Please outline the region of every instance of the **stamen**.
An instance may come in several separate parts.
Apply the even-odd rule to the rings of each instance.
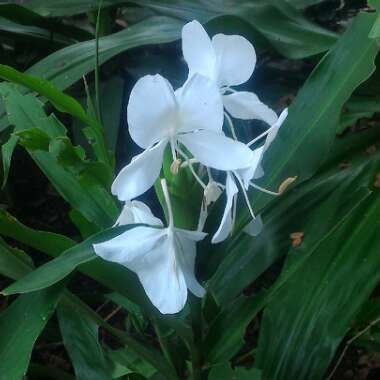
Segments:
[[[250,185],[256,189],[260,191],[271,195],[278,196],[282,194],[281,192],[274,192],[261,187],[262,186],[260,186],[256,184],[251,181],[250,180]]]
[[[161,180],[161,185],[167,208],[168,214],[168,220],[169,228],[173,228],[174,226],[174,222],[172,208],[170,197],[167,185],[166,179],[164,178],[162,179]]]
[[[173,138],[172,140],[171,138],[170,143],[171,150],[173,161],[176,161],[177,160],[176,151],[176,143]]]
[[[264,137],[271,131],[272,127],[269,128],[261,134],[249,142],[247,145],[249,147],[259,140]]]
[[[197,174],[194,169],[191,163],[189,158],[186,154],[185,152],[184,152],[177,146],[176,150],[186,161],[193,175],[202,188],[205,189],[207,186],[201,179]]]
[[[235,171],[233,172],[241,187],[245,200],[251,215],[253,219],[257,219],[256,218],[251,205],[249,199],[248,195],[246,191],[243,183],[241,179],[238,174]]]
[[[179,171],[179,169],[181,166],[181,161],[182,163],[181,159],[176,159],[175,162],[174,160],[170,166],[170,171],[173,175],[177,175]]]
[[[234,126],[232,120],[229,115],[225,112],[224,111],[224,115],[226,119],[228,124],[231,131],[232,137],[233,135],[234,140],[238,140],[237,136],[235,132]]]
[[[194,158],[192,158],[186,161],[181,164],[181,168],[185,168],[186,167],[190,165],[188,164],[195,164],[200,162]]]

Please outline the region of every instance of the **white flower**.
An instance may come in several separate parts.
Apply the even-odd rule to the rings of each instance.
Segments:
[[[217,34],[210,39],[203,27],[198,21],[193,21],[186,24],[182,30],[182,46],[183,54],[189,68],[189,79],[196,73],[202,74],[215,82],[219,87],[223,97],[223,102],[226,109],[233,117],[241,119],[260,119],[271,125],[276,122],[277,117],[276,113],[263,103],[259,99],[255,94],[251,92],[241,91],[237,92],[229,87],[242,84],[249,80],[255,68],[256,62],[256,55],[255,50],[251,43],[243,37],[238,35],[231,35]]]
[[[250,150],[246,145],[226,137],[222,132],[223,118],[223,107],[219,92],[215,84],[204,76],[195,73],[179,90],[174,91],[169,82],[159,75],[142,77],[136,84],[132,90],[128,106],[128,117],[129,131],[132,138],[144,151],[133,159],[129,165],[122,169],[112,185],[112,193],[117,195],[119,199],[124,201],[133,199],[145,192],[151,187],[159,175],[161,169],[165,147],[170,144],[174,162],[177,158],[177,153],[186,159],[186,154],[179,145],[182,144],[189,150],[197,161],[209,167],[221,170],[233,170],[249,166]]]
[[[162,222],[159,218],[155,217],[149,207],[140,201],[134,200],[132,201],[127,201],[124,206],[118,218],[115,223],[115,226],[121,226],[131,224],[146,224],[154,226],[158,226],[162,227],[163,226]]]
[[[164,179],[162,184],[169,215],[169,226],[165,228],[160,228],[140,226],[131,229],[108,241],[94,245],[94,252],[105,260],[120,264],[136,273],[147,295],[155,307],[163,314],[172,314],[180,312],[187,301],[187,288],[196,296],[203,297],[205,291],[196,279],[194,273],[196,250],[196,242],[201,240],[207,235],[202,232],[179,229],[174,227],[172,211],[168,191]]]

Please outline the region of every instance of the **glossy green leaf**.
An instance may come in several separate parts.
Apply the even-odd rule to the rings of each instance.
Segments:
[[[62,288],[62,284],[59,284],[46,290],[21,296],[10,305],[0,316],[0,377],[9,380],[20,380],[26,373],[30,358],[32,349],[34,344],[53,312],[61,294]]]
[[[98,259],[93,250],[93,244],[108,240],[135,226],[133,225],[127,225],[129,226],[118,227],[103,231],[87,239],[83,242],[78,244],[62,253],[59,257],[45,264],[2,291],[2,294],[7,295],[18,293],[27,293],[46,288],[56,283],[68,275],[80,265]]]
[[[207,22],[219,16],[236,16],[249,23],[251,27],[264,36],[277,50],[281,54],[289,58],[298,59],[325,51],[335,42],[337,35],[309,21],[298,11],[283,0],[269,0],[264,3],[258,0],[241,0],[237,3],[223,0],[172,0],[168,1],[158,0],[135,0],[136,4],[148,7],[160,13],[189,21],[196,19],[203,23]]]
[[[369,296],[380,279],[380,258],[378,254],[380,243],[377,238],[380,225],[378,216],[380,211],[379,193],[375,192],[366,198],[346,220],[337,228],[333,230],[321,241],[311,249],[300,252],[296,249],[292,251],[285,269],[280,279],[289,278],[282,286],[265,311],[259,338],[257,366],[262,369],[265,377],[272,379],[322,379],[336,350],[361,306]],[[312,233],[314,220],[311,220],[307,227]]]
[[[1,154],[3,165],[3,178],[2,189],[6,184],[7,180],[11,163],[13,152],[16,146],[18,141],[18,137],[13,135],[11,135],[7,142],[2,145],[1,148]]]
[[[76,303],[67,301],[63,303],[60,303],[57,309],[57,313],[61,332],[63,339],[64,345],[73,365],[76,378],[80,379],[109,380],[110,376],[104,352],[98,340],[98,325],[87,315],[77,308]]]

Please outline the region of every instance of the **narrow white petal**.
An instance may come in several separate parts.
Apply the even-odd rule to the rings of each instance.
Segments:
[[[220,170],[234,170],[250,166],[252,152],[246,145],[227,137],[222,134],[209,131],[197,131],[199,132],[190,133],[178,136],[178,140],[185,145],[197,160],[206,166]]]
[[[122,169],[114,181],[111,188],[112,194],[116,195],[120,201],[127,201],[135,198],[142,194],[150,188],[152,187],[155,181],[159,176],[162,164],[164,151],[168,141],[162,141],[153,147],[146,150],[134,158],[131,163]]]
[[[263,228],[263,222],[261,216],[259,216],[254,219],[242,230],[249,235],[254,237],[258,236],[261,232]]]
[[[123,208],[119,216],[114,225],[117,226],[121,226],[130,224],[134,224],[134,216],[132,210],[132,203],[131,201],[127,201],[123,207]]]
[[[147,148],[151,146],[155,143],[167,137],[171,128],[175,128],[176,116],[177,109],[174,91],[170,84],[166,79],[159,75],[147,75],[138,80],[131,92],[127,110],[127,115],[129,128],[129,132],[133,140],[142,148]]]
[[[233,227],[232,212],[234,198],[238,192],[238,189],[231,173],[227,173],[226,186],[226,194],[227,198],[226,205],[220,226],[214,235],[212,239],[212,243],[217,243],[221,242],[227,238],[231,232]]]
[[[258,171],[262,158],[264,150],[263,146],[252,151],[250,163],[249,167],[242,169],[240,169],[236,171],[242,180],[244,184],[245,189],[248,190],[249,186],[249,183],[254,177]]]
[[[213,45],[216,57],[218,72],[218,82],[220,86],[235,86],[246,82],[251,76],[254,70],[256,63],[256,55],[254,47],[248,40],[241,36],[237,35],[231,35],[217,34],[212,39],[212,45]]]
[[[196,249],[196,241],[203,239],[206,234],[200,232],[194,231],[189,231],[176,229],[175,235],[177,247],[177,256],[180,263],[187,287],[195,296],[199,297],[203,297],[205,293],[204,289],[199,283],[196,278],[194,273],[195,269]]]
[[[223,106],[222,97],[215,82],[199,74],[195,74],[186,81],[184,86],[177,90],[176,94],[179,110],[179,127],[178,132],[188,132],[200,129],[211,130],[218,132],[222,130],[223,122]]]
[[[185,278],[180,265],[176,257],[176,248],[173,239],[166,236],[160,245],[157,246],[144,256],[144,261],[135,270],[149,298],[155,307],[163,314],[172,314],[180,312],[185,305],[187,298],[187,288]]]
[[[201,74],[212,79],[216,79],[216,74],[215,65],[216,59],[213,47],[210,39],[207,33],[199,22],[194,20],[194,21],[187,23],[182,30],[182,49],[185,60],[189,68],[189,77],[196,73]]]
[[[259,98],[254,93],[242,91],[223,96],[223,102],[226,109],[233,117],[238,119],[249,120],[253,119],[262,120],[268,124],[272,125],[277,122],[278,118],[276,113],[270,108],[259,100]]]
[[[277,135],[280,128],[284,122],[288,115],[288,108],[285,108],[280,115],[277,121],[272,126],[269,133],[268,133],[264,146],[264,150],[267,150],[270,145],[274,140]]]
[[[143,262],[145,257],[155,246],[160,245],[160,241],[166,238],[166,229],[161,229],[143,226],[139,226],[126,231],[111,240],[93,245],[96,254],[105,260],[120,264],[131,270],[133,270]]]

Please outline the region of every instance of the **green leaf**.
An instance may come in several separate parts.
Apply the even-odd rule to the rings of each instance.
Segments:
[[[337,133],[343,133],[347,128],[355,125],[357,121],[363,118],[371,118],[375,113],[380,111],[380,97],[359,96],[355,96],[350,99],[344,106],[340,121],[338,126]]]
[[[57,256],[75,245],[74,241],[62,235],[44,231],[34,230],[24,225],[11,215],[3,210],[0,210],[0,234],[9,237],[36,249],[42,252],[47,253],[53,256]]]
[[[110,376],[105,356],[102,348],[98,340],[98,325],[78,308],[75,302],[66,301],[58,305],[57,311],[60,329],[63,339],[64,345],[73,365],[76,378],[81,379],[109,380]]]
[[[68,249],[55,259],[43,265],[24,277],[2,291],[2,294],[7,295],[18,293],[27,293],[46,288],[56,283],[68,275],[80,265],[98,259],[93,250],[93,244],[105,241],[110,239],[129,229],[134,227],[136,225],[127,225],[129,226],[118,227],[103,231]]]
[[[260,333],[256,366],[263,370],[263,377],[273,379],[322,379],[339,345],[358,311],[374,289],[380,278],[380,258],[378,254],[380,243],[378,236],[380,222],[378,217],[380,210],[380,200],[378,192],[374,192],[365,199],[341,225],[333,230],[315,246],[301,253],[296,249],[292,251],[285,268],[279,280],[278,291],[265,310]],[[312,233],[315,220],[310,219],[308,232]]]
[[[328,169],[291,191],[286,192],[268,207],[262,215],[264,223],[264,228],[260,235],[254,238],[244,234],[222,262],[211,279],[208,287],[214,294],[219,302],[223,304],[231,300],[256,279],[278,259],[287,252],[291,244],[290,233],[300,231],[306,234],[305,225],[308,220],[318,221],[323,219],[324,223],[315,222],[316,227],[305,242],[305,249],[316,244],[350,213],[354,207],[369,194],[368,186],[372,184],[374,172],[378,165],[380,158],[378,153],[372,156],[360,151],[355,156],[351,155],[350,167],[343,170],[337,167],[339,162],[335,162]],[[218,258],[222,252],[216,250],[207,258],[212,265]]]
[[[254,368],[250,369],[247,369],[239,367],[232,369],[229,363],[224,363],[219,365],[212,368],[208,376],[208,380],[261,380],[261,376],[260,371]]]
[[[203,24],[217,17],[224,16],[236,16],[249,23],[252,28],[264,36],[275,48],[281,54],[289,58],[297,59],[320,53],[328,49],[336,40],[337,35],[309,21],[298,11],[283,0],[268,0],[264,2],[257,0],[241,0],[237,3],[220,0],[213,1],[201,0],[136,0],[132,2],[140,6],[146,6],[162,14],[190,21],[196,19]]]
[[[0,238],[0,274],[7,277],[14,279],[20,278],[30,272],[32,263],[30,261],[29,257],[22,251],[11,247],[5,243],[3,239]]]
[[[40,334],[52,314],[59,299],[62,289],[62,284],[59,284],[46,290],[21,296],[8,307],[0,316],[0,375],[3,379],[12,380],[20,380],[26,373],[34,343]]]
[[[18,142],[18,137],[14,135],[11,135],[7,142],[1,146],[1,153],[3,165],[3,179],[2,188],[4,188],[6,184],[7,181],[12,158],[13,152]]]
[[[73,98],[64,94],[53,86],[49,81],[19,72],[11,67],[4,65],[0,65],[0,78],[4,79],[13,83],[24,86],[41,95],[51,102],[52,104],[58,111],[68,113],[85,124],[91,127],[95,140],[92,144],[96,155],[99,160],[106,163],[109,163],[109,158],[102,133],[102,128],[95,119],[87,114],[79,103]]]
[[[204,340],[203,349],[206,363],[210,366],[231,359],[240,349],[244,343],[243,338],[248,325],[262,308],[265,293],[257,296],[246,297],[242,296],[226,307],[218,315],[210,327]]]
[[[0,92],[3,96],[8,114],[9,121],[14,124],[16,132],[28,130],[27,135],[33,146],[29,146],[29,152],[31,156],[63,198],[82,214],[89,221],[103,228],[112,225],[118,213],[114,199],[99,178],[110,177],[107,169],[100,170],[101,163],[90,164],[82,163],[78,166],[79,172],[75,172],[72,161],[77,163],[81,159],[72,154],[75,149],[77,154],[79,148],[73,148],[66,136],[66,131],[63,125],[53,116],[46,117],[41,104],[33,95],[21,95],[16,89],[11,86],[3,84],[0,88]],[[61,148],[49,144],[49,152],[41,150],[46,147],[47,139],[56,140],[58,137]],[[29,130],[34,128],[35,132]],[[88,165],[92,167],[89,171]],[[37,134],[35,130],[40,130]],[[71,153],[68,157],[67,152]]]

